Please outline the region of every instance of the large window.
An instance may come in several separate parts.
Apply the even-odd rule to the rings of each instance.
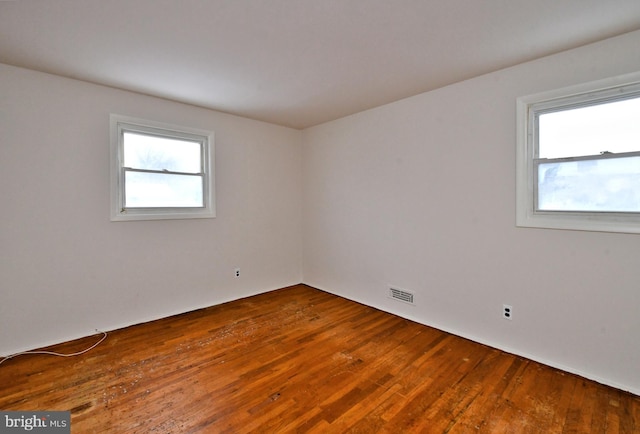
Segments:
[[[517,226],[640,233],[640,73],[570,88],[518,98]]]
[[[213,158],[213,136],[210,132],[111,115],[112,178],[111,219],[115,221],[120,220],[136,220],[198,218],[206,218],[215,216],[212,164]]]

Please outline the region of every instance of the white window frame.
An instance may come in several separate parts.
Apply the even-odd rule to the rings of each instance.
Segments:
[[[111,221],[152,220],[178,219],[215,218],[214,143],[214,132],[147,120],[114,114],[110,114],[111,188]],[[187,208],[159,207],[155,208],[125,208],[124,181],[125,177],[123,135],[124,131],[144,133],[162,137],[191,140],[201,142],[202,149],[203,207]]]
[[[624,95],[640,94],[640,72],[637,72],[588,83],[517,98],[517,116],[516,187],[516,227],[526,227],[628,233],[640,233],[640,213],[618,212],[596,212],[546,211],[536,210],[536,181],[537,135],[535,118],[536,112],[552,109],[576,107],[597,101],[606,102],[624,98]]]

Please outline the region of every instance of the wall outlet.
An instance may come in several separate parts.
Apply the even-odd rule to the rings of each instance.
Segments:
[[[240,268],[235,268],[234,271],[234,277],[238,278],[239,276],[240,278]]]
[[[513,314],[513,310],[512,306],[504,304],[503,305],[503,311],[502,315],[504,319],[512,320]]]

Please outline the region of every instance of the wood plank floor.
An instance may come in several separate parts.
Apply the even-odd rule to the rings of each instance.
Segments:
[[[28,355],[13,358],[0,365],[0,410],[71,410],[73,433],[283,433],[287,432],[344,433],[640,433],[640,398],[359,304],[301,285],[113,332],[101,345],[82,356],[70,358]],[[96,341],[96,336],[55,346],[58,352],[75,352]]]

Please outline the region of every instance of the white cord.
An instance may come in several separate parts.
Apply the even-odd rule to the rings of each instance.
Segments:
[[[99,332],[103,335],[100,340],[88,348],[84,350],[77,352],[69,354],[65,354],[47,351],[29,351],[21,352],[4,357],[0,360],[0,364],[1,364],[8,360],[21,355],[37,354],[42,355],[50,355],[62,357],[71,357],[80,355],[84,354],[89,351],[96,347],[105,340],[107,336],[107,332]]]

